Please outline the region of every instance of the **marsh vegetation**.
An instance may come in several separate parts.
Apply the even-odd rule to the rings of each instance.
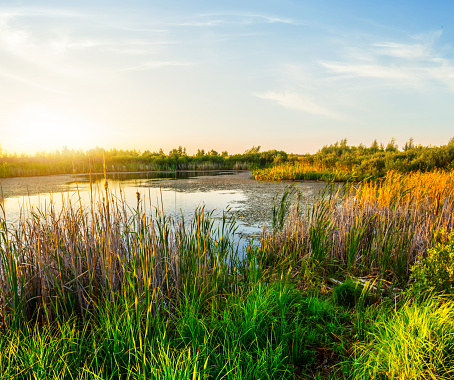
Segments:
[[[268,167],[254,169],[253,175],[255,179],[276,181],[283,180],[301,180],[350,181],[373,180],[382,178],[391,171],[403,174],[418,171],[422,172],[442,170],[451,171],[454,167],[454,137],[447,145],[435,146],[428,146],[416,145],[412,138],[399,150],[393,138],[387,145],[379,144],[376,140],[368,147],[362,144],[355,146],[349,146],[346,139],[331,145],[326,145],[314,154],[310,154],[295,156],[290,155],[287,159]]]
[[[92,198],[90,203],[68,202],[59,210],[49,204],[11,227],[2,219],[0,230],[1,246],[1,373],[4,378],[219,379],[346,378],[451,378],[454,342],[452,331],[454,267],[453,206],[454,185],[451,173],[433,172],[405,175],[390,172],[383,181],[360,183],[326,191],[311,208],[298,207],[299,192],[292,187],[275,198],[272,229],[264,231],[259,241],[248,244],[241,252],[234,239],[235,218],[225,211],[221,224],[214,224],[212,214],[202,208],[197,209],[191,219],[181,220],[164,214],[161,207],[146,211],[140,196],[133,205],[112,194],[108,186],[102,196]]]

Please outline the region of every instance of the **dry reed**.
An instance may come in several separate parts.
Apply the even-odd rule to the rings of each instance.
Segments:
[[[311,257],[317,260],[327,271],[340,269],[356,275],[379,275],[389,280],[407,283],[411,267],[417,258],[425,254],[427,249],[434,243],[435,232],[442,228],[451,231],[454,226],[454,178],[452,173],[437,172],[427,173],[414,173],[407,175],[390,172],[382,181],[362,183],[352,186],[347,186],[332,192],[327,191],[315,205],[302,215],[290,214],[282,231],[265,236],[262,245],[265,257],[273,256],[279,262],[290,256]]]
[[[213,217],[202,208],[196,209],[194,218],[187,224],[166,216],[158,209],[146,212],[139,197],[137,209],[130,209],[123,198],[114,196],[106,186],[103,198],[92,196],[90,205],[84,206],[80,200],[62,199],[62,207],[57,209],[55,202],[23,212],[19,222],[13,226],[7,226],[5,218],[1,219],[0,232],[0,287],[3,318],[37,318],[44,321],[54,320],[59,315],[65,317],[75,314],[96,313],[99,303],[103,300],[114,299],[125,292],[132,292],[137,302],[151,305],[149,312],[178,303],[178,293],[185,287],[204,287],[213,292],[226,281],[221,278],[228,276],[236,251],[231,237],[233,225],[225,214],[222,225],[218,229],[220,238],[213,239]]]

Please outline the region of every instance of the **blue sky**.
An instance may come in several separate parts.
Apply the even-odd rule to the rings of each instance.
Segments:
[[[3,1],[0,6],[0,146],[10,152],[29,152],[58,149],[64,146],[86,149],[96,146],[146,150],[171,149],[182,144],[192,154],[199,148],[242,152],[253,145],[299,153],[314,152],[323,146],[344,138],[351,144],[371,144],[374,138],[386,144],[393,136],[401,147],[411,136],[422,145],[445,145],[454,134],[454,91],[453,2],[449,1],[192,1]]]

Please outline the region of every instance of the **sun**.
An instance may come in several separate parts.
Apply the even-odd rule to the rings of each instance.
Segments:
[[[56,149],[60,149],[64,146],[76,149],[85,149],[90,146],[96,129],[93,124],[69,113],[42,106],[29,106],[21,109],[11,123],[10,137],[17,151],[28,153],[33,153],[43,151],[51,151]]]

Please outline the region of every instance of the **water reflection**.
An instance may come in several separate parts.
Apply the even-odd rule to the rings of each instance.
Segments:
[[[197,177],[208,176],[231,175],[236,173],[233,171],[156,171],[150,172],[109,173],[106,175],[108,180],[126,182],[130,181],[135,182],[146,180],[175,179],[187,179]],[[91,174],[77,175],[77,182],[90,182],[90,176],[93,181],[104,181],[104,173],[97,173],[95,174]]]
[[[141,205],[146,210],[162,209],[165,214],[190,219],[197,207],[203,207],[207,210],[214,210],[214,216],[219,218],[225,208],[230,208],[239,221],[239,232],[249,235],[261,233],[263,226],[269,225],[272,217],[273,198],[278,193],[282,193],[289,184],[282,182],[263,182],[252,180],[249,172],[228,172],[224,171],[192,172],[112,173],[107,174],[109,189],[115,198],[125,200],[131,209],[137,208],[137,192],[139,192]],[[2,179],[2,186],[5,196],[3,203],[8,223],[17,223],[21,213],[35,206],[43,208],[53,202],[57,210],[66,202],[89,206],[91,191],[97,200],[104,196],[104,176],[100,174],[91,175],[91,184],[89,175],[66,176],[55,176]],[[302,203],[311,204],[326,184],[322,182],[301,182],[297,184],[303,195]]]

